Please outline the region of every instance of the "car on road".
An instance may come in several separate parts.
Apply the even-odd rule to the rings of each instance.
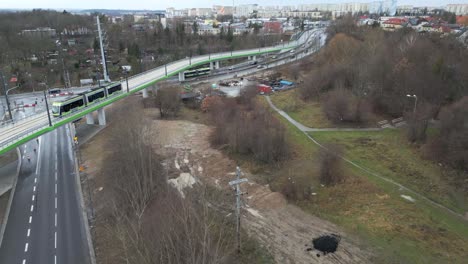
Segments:
[[[290,52],[290,53],[294,53],[295,51],[293,48]]]
[[[255,61],[253,61],[249,63],[251,64],[249,65],[255,65],[259,62]]]
[[[230,70],[230,71],[234,69],[234,67],[233,66],[229,66],[228,70]]]

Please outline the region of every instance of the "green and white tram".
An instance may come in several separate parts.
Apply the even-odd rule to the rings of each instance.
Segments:
[[[91,89],[91,90],[81,93],[79,95],[72,97],[59,101],[53,102],[52,107],[52,112],[54,117],[61,117],[69,114],[83,108],[96,103],[104,99],[122,92],[122,88],[121,83],[114,83],[104,87]]]

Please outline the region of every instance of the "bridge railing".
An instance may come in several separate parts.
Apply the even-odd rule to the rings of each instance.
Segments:
[[[189,68],[205,63],[222,59],[226,59],[241,56],[256,55],[260,53],[265,53],[294,48],[300,44],[306,43],[308,39],[304,41],[295,41],[285,44],[262,48],[239,51],[225,52],[212,55],[203,55],[190,58],[192,63],[187,58],[175,61],[170,63],[132,76],[128,78],[129,82],[133,82],[130,91],[141,90],[155,82],[176,74]],[[60,118],[52,118],[53,127],[49,127],[47,119],[39,125],[27,128],[27,130],[14,135],[0,142],[0,153],[4,153],[6,150],[5,148],[24,143],[24,141],[32,139],[31,135],[36,134],[35,136],[48,132],[47,128],[53,129],[66,123],[82,117],[86,114],[94,111],[129,95],[124,92],[108,98],[95,105],[81,109],[66,117]],[[30,119],[35,119],[40,122],[40,118],[44,119],[46,113],[44,110],[42,117],[40,114],[27,117]],[[167,77],[165,71],[165,67],[167,67]],[[125,84],[125,79],[120,82]],[[21,122],[23,124],[28,122]]]

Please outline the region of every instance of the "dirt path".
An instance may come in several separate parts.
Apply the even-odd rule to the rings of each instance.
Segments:
[[[341,229],[329,222],[305,213],[297,207],[288,204],[282,194],[271,191],[269,187],[257,184],[253,181],[251,175],[244,171],[245,176],[251,180],[242,187],[244,191],[249,191],[244,199],[246,206],[243,215],[243,225],[251,236],[256,237],[270,252],[274,256],[276,263],[371,263],[371,254],[360,249],[356,241],[346,236]],[[229,189],[228,182],[234,178],[235,163],[219,151],[211,148],[208,139],[211,129],[204,125],[183,121],[166,121],[156,120],[153,127],[155,147],[159,153],[175,156],[173,167],[178,168],[184,167],[198,180],[222,189]],[[311,244],[312,239],[326,233],[340,234],[342,238],[337,253],[317,257],[317,251],[307,251],[307,244]]]

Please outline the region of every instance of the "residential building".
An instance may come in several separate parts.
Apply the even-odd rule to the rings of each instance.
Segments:
[[[234,23],[230,25],[229,26],[233,32],[233,35],[241,35],[245,33],[249,33],[253,30],[252,29],[247,27],[244,23]]]
[[[199,23],[198,34],[203,35],[216,35],[220,33],[220,29],[218,28],[214,28],[212,25],[200,24]]]
[[[213,12],[212,8],[193,8],[188,10],[188,16],[195,17],[212,17],[213,13]]]
[[[382,1],[377,1],[369,3],[369,13],[380,14],[384,13],[391,16],[395,15],[395,14],[397,10],[397,0],[384,0]]]
[[[179,10],[172,7],[166,9],[166,17],[169,18],[183,17],[187,17],[188,15],[188,9],[181,9]]]
[[[390,31],[394,31],[404,27],[408,24],[408,22],[407,20],[403,18],[398,18],[395,17],[387,19],[383,21],[382,20],[380,24],[383,30]]]
[[[45,38],[48,37],[55,37],[56,35],[56,30],[48,27],[41,27],[43,28],[38,28],[30,30],[22,30],[21,33],[22,36],[31,37]]]
[[[321,12],[315,11],[302,11],[294,10],[296,11],[283,12],[283,16],[287,17],[302,18],[320,19],[322,16],[321,17]]]
[[[231,6],[226,6],[214,5],[212,9],[214,14],[217,15],[232,15],[233,13],[233,7]]]
[[[234,11],[234,16],[237,17],[249,17],[253,14],[258,10],[258,5],[256,4],[246,4],[248,5],[243,5],[235,6]]]
[[[281,34],[282,32],[282,22],[278,21],[267,21],[263,23],[263,32],[267,34]]]
[[[448,4],[445,8],[446,11],[452,12],[456,14],[457,15],[468,15],[468,4]]]
[[[93,31],[85,27],[78,27],[74,28],[64,28],[64,29],[61,34],[67,36],[77,36],[84,35],[93,34]]]

